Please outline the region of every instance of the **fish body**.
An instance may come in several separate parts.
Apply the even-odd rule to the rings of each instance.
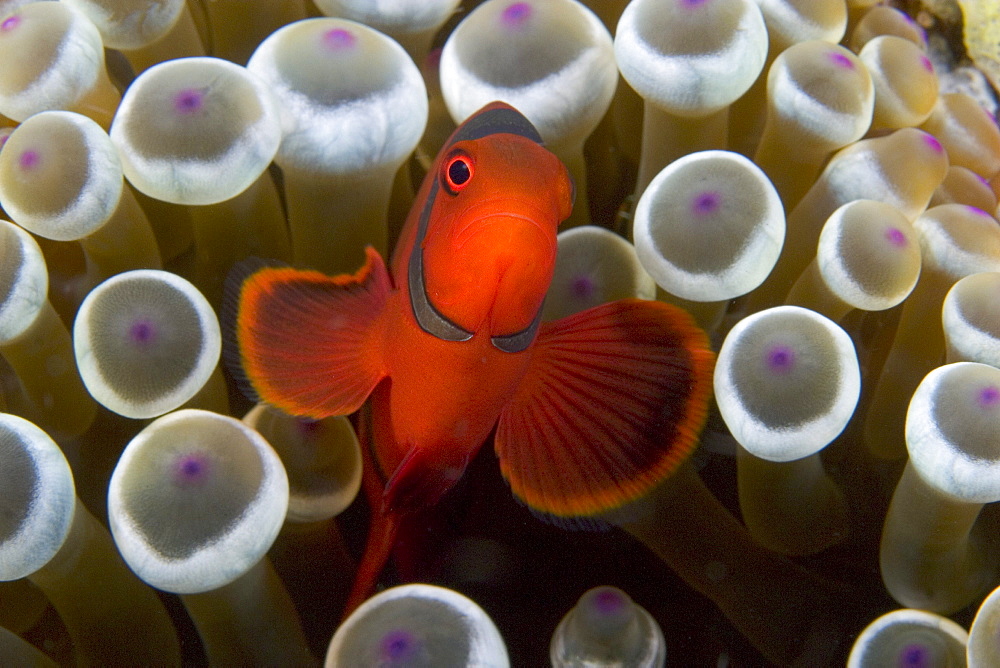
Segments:
[[[257,397],[291,414],[315,418],[352,413],[370,398],[372,435],[366,479],[384,483],[379,494],[369,494],[373,512],[369,539],[347,608],[353,608],[370,593],[407,514],[429,508],[453,486],[493,429],[502,472],[517,497],[540,513],[559,518],[591,516],[635,500],[668,475],[693,450],[706,413],[713,359],[706,337],[682,310],[656,302],[629,300],[611,303],[550,323],[541,323],[541,307],[555,267],[557,225],[570,214],[574,188],[564,166],[543,146],[535,128],[511,106],[493,102],[466,120],[445,144],[420,189],[394,252],[391,274],[375,250],[368,248],[366,265],[356,274],[331,277],[312,271],[289,268],[260,268],[242,277],[231,290],[236,351],[241,369]]]
[[[536,131],[517,111],[503,104],[485,109],[456,131],[429,171],[402,232],[391,266],[396,288],[387,299],[384,349],[420,352],[386,357],[387,386],[373,397],[378,462],[385,475],[394,479],[388,491],[390,500],[415,487],[426,488],[431,478],[436,479],[423,502],[432,502],[457,479],[490,432],[527,369],[530,358],[529,348],[537,334],[542,304],[555,267],[557,226],[570,214],[573,192],[568,171],[553,154],[541,147]],[[409,481],[410,469],[399,469],[405,458],[420,481]],[[466,179],[457,185],[449,172],[456,172]]]

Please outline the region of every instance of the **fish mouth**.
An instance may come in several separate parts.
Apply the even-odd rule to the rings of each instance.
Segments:
[[[552,212],[544,209],[529,201],[506,197],[497,197],[475,203],[457,214],[458,223],[455,228],[454,248],[461,248],[474,237],[486,231],[496,235],[496,225],[509,225],[511,229],[507,237],[512,243],[518,236],[530,238],[532,244],[545,243],[547,250],[554,252],[556,243],[555,230],[558,221],[550,222],[553,218]],[[498,239],[502,239],[506,235],[498,234]],[[530,230],[529,234],[525,235],[525,230]]]

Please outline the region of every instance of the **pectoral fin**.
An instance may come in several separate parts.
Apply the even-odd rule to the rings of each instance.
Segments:
[[[714,357],[706,336],[685,311],[659,302],[624,300],[607,304],[543,325],[532,352],[531,366],[511,403],[502,411],[494,442],[502,472],[516,496],[537,511],[560,518],[588,516],[608,511],[640,497],[675,470],[695,448],[707,413]]]
[[[351,413],[358,409],[385,374],[381,338],[381,320],[390,286],[390,280],[382,258],[369,246],[366,265],[355,274],[330,277],[319,272],[285,267],[256,267],[230,279],[227,298],[233,305],[230,330],[234,335],[229,356],[259,399],[291,414],[318,418]]]

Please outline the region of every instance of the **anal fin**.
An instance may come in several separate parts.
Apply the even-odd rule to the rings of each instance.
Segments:
[[[458,481],[464,469],[449,469],[427,451],[419,448],[411,448],[386,483],[383,501],[388,512],[410,512],[424,509],[435,505],[446,492]]]
[[[380,323],[391,284],[384,262],[377,252],[369,246],[366,265],[355,274],[330,277],[319,272],[288,267],[258,267],[231,281],[226,299],[234,306],[231,326],[238,365],[258,398],[290,414],[318,418],[351,413],[358,409],[385,373],[381,345]]]
[[[531,364],[511,403],[502,411],[494,441],[500,467],[514,494],[531,508],[553,517],[568,518],[599,514],[639,498],[676,469],[694,449],[707,414],[714,360],[706,335],[683,310],[663,303],[632,299],[605,304],[543,325],[532,352]]]

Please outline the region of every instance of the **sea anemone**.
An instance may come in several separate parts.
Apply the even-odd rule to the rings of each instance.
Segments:
[[[871,666],[896,665],[966,665],[966,645],[970,636],[964,628],[952,620],[934,613],[917,609],[898,609],[882,615],[870,623],[855,640],[847,663],[847,668],[865,668]],[[987,664],[970,663],[974,666]]]
[[[370,245],[384,254],[389,246],[387,217],[393,183],[402,164],[417,146],[427,120],[426,88],[415,64],[397,42],[370,27],[343,19],[324,18],[300,21],[279,29],[262,42],[246,64],[249,71],[262,79],[280,102],[281,143],[274,161],[282,168],[294,263],[334,273],[352,272],[362,265],[364,245]]]
[[[99,32],[86,16],[64,3],[33,2],[11,12],[4,11],[0,21],[0,56],[5,64],[0,79],[0,114],[21,122],[38,111],[58,109],[85,113],[107,129],[121,96],[111,82],[104,65],[103,46]]]
[[[160,269],[162,265],[160,252],[151,226],[131,191],[125,185],[119,153],[105,131],[90,118],[73,112],[47,111],[35,114],[18,126],[5,143],[0,163],[0,203],[14,222],[38,236],[59,241],[79,241],[87,267],[87,277],[76,289],[82,293],[120,272],[136,269]]]
[[[11,389],[5,392],[10,398],[5,402],[20,414],[28,416],[57,437],[75,437],[85,432],[94,420],[95,406],[84,388],[73,359],[72,342],[67,328],[48,299],[48,275],[41,250],[29,233],[7,221],[0,221],[0,246],[4,260],[1,286],[4,299],[0,306],[0,354],[13,374]]]
[[[998,566],[992,556],[995,545],[973,529],[983,505],[1000,500],[1000,454],[996,447],[996,436],[1000,423],[1000,369],[978,362],[958,362],[941,366],[927,374],[913,394],[906,416],[905,443],[910,456],[895,490],[885,519],[880,548],[880,563],[883,580],[892,596],[904,605],[949,615],[986,595],[995,581]]]
[[[860,395],[860,372],[853,344],[846,332],[832,321],[808,309],[794,306],[780,306],[749,315],[734,326],[721,346],[715,372],[715,394],[720,413],[740,447],[737,458],[738,488],[742,518],[758,542],[782,554],[799,555],[817,553],[843,540],[848,532],[847,509],[843,494],[824,471],[818,453],[845,429]]]
[[[486,668],[508,668],[510,664],[504,642],[489,616],[471,600],[457,592],[440,587],[422,584],[411,584],[392,588],[373,596],[349,616],[334,635],[328,648],[324,665],[328,668],[350,665],[404,666],[409,665],[442,666],[482,666]]]
[[[569,668],[583,664],[606,664],[662,666],[666,658],[666,645],[658,623],[640,606],[636,605],[624,591],[611,586],[598,586],[585,592],[557,626],[551,642],[550,658],[554,668]]]
[[[921,266],[921,257],[918,236],[911,223],[892,204],[858,198],[840,207],[828,218],[821,231],[815,257],[793,285],[786,298],[787,303],[810,308],[838,322],[853,309],[881,311],[898,305],[909,295],[917,283]]]
[[[575,0],[545,0],[541,2],[511,2],[507,0],[493,0],[484,3],[456,28],[443,47],[440,63],[440,80],[443,96],[453,119],[459,123],[492,100],[502,100],[520,110],[536,128],[546,144],[569,168],[577,189],[578,197],[566,226],[589,222],[583,145],[605,114],[615,92],[618,76],[611,36],[595,15]]]
[[[993,424],[996,392],[963,397],[955,373],[987,378],[998,361],[1000,134],[989,100],[958,89],[940,46],[959,32],[911,3],[832,0],[501,0],[403,4],[428,11],[400,18],[386,0],[318,3],[330,18],[298,0],[151,3],[91,15],[127,28],[97,27],[77,2],[0,2],[0,419],[58,444],[72,472],[74,520],[116,537],[102,549],[137,601],[166,602],[145,629],[109,636],[100,624],[81,627],[62,594],[25,580],[0,584],[0,622],[61,664],[120,660],[194,664],[274,660],[317,664],[331,643],[365,538],[368,503],[382,488],[361,470],[373,427],[367,410],[314,423],[243,397],[240,374],[218,368],[215,321],[227,337],[223,278],[256,264],[249,256],[337,273],[358,271],[369,244],[386,257],[444,128],[459,120],[495,97],[519,108],[575,173],[577,222],[591,222],[560,236],[557,269],[544,310],[549,319],[624,296],[684,303],[707,328],[714,349],[739,347],[745,354],[722,356],[719,371],[741,382],[716,381],[717,403],[690,425],[692,443],[705,417],[700,449],[642,500],[572,527],[552,526],[515,501],[487,451],[434,510],[405,528],[380,588],[418,579],[460,591],[496,621],[490,642],[498,665],[544,665],[560,618],[594,586],[612,586],[584,596],[588,628],[619,628],[625,593],[661,627],[671,663],[843,665],[864,625],[901,605],[935,609],[965,627],[997,579],[991,496],[929,491],[922,449],[964,441]],[[758,409],[777,393],[747,379],[753,363],[739,340],[772,306],[825,323],[796,340],[806,347],[848,337],[859,380],[823,440],[831,443],[794,473],[749,459],[732,401],[742,398]],[[766,469],[802,494],[820,484],[837,503],[837,541],[819,521],[806,530],[807,551],[770,542],[752,518],[750,472]],[[0,437],[0,568],[34,474]],[[340,627],[356,651],[398,662],[427,647],[393,618],[372,632],[352,621]],[[204,422],[238,442],[259,444],[256,468],[222,455],[177,453],[205,438]],[[841,386],[814,369],[799,388],[780,393],[783,416]],[[930,473],[953,474],[997,457],[995,431],[952,468],[933,454]],[[163,545],[185,539],[210,579],[162,574],[189,561]],[[135,269],[165,280],[93,305]],[[289,484],[279,500],[263,509],[264,468]],[[64,580],[81,592],[95,580],[90,565],[65,571]],[[99,357],[116,394],[108,400],[91,377]],[[234,539],[239,522],[260,510],[269,520]],[[171,340],[148,356],[135,350],[161,332]],[[163,427],[195,417],[180,441]],[[710,157],[722,160],[680,179],[673,176]],[[162,23],[147,21],[169,4],[176,14]],[[439,617],[407,612],[406,620],[423,624]],[[413,157],[431,114],[434,127]],[[694,283],[727,289],[694,294]],[[798,331],[784,320],[774,337]],[[162,444],[137,457],[143,440]]]
[[[114,548],[107,530],[78,500],[70,467],[58,445],[46,433],[27,420],[8,414],[0,414],[0,443],[2,494],[0,498],[5,517],[0,535],[0,581],[26,577],[43,591],[59,613],[74,645],[79,663],[122,664],[135,661],[180,665],[179,645],[170,620],[156,594],[142,585],[128,569]]]
[[[178,408],[200,392],[217,369],[222,343],[218,320],[204,296],[189,282],[173,273],[153,270],[137,270],[117,274],[92,290],[81,304],[74,323],[73,338],[76,362],[88,391],[104,406],[118,414],[133,418],[152,418]]]
[[[140,578],[156,588],[180,594],[205,644],[209,661],[220,665],[245,662],[282,664],[308,662],[308,651],[291,601],[265,555],[285,519],[288,503],[288,480],[279,458],[262,436],[236,419],[207,411],[183,409],[155,419],[129,442],[115,468],[108,487],[108,512],[111,531],[121,555]]]

